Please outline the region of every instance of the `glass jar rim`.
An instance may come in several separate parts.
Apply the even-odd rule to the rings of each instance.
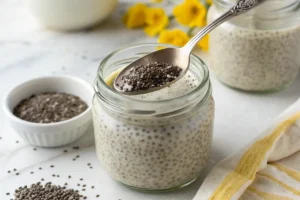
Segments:
[[[290,4],[285,5],[280,8],[274,10],[268,11],[271,12],[287,12],[291,10],[298,9],[300,8],[300,0],[291,0]],[[214,3],[219,6],[223,8],[228,8],[228,9],[232,7],[236,1],[234,0],[235,1],[227,0],[213,0]],[[263,5],[264,4],[260,5],[263,6]]]
[[[105,81],[105,77],[102,77],[100,73],[103,69],[110,58],[117,54],[130,49],[145,46],[158,46],[175,47],[177,46],[175,46],[167,44],[149,43],[140,43],[142,44],[129,45],[114,51],[105,57],[101,62],[99,66],[97,71],[97,75],[94,88],[96,93],[98,92],[97,83],[101,82],[101,86],[105,86],[104,87],[110,94],[119,98],[136,102],[145,103],[145,102],[149,103],[152,102],[154,103],[167,102],[182,98],[183,97],[189,95],[191,95],[200,91],[203,87],[209,80],[209,71],[207,66],[204,61],[197,56],[193,54],[191,54],[191,59],[193,59],[199,63],[203,70],[204,71],[203,78],[197,87],[193,90],[182,96],[177,97],[172,99],[152,100],[151,101],[132,98],[129,96],[125,96],[119,93],[115,90],[108,86]]]
[[[106,84],[105,80],[108,74],[113,73],[119,66],[124,64],[126,65],[146,54],[153,51],[157,47],[175,47],[171,45],[154,43],[142,43],[144,44],[131,45],[120,49],[113,52],[103,59],[99,67],[94,87],[95,91],[95,97],[100,101],[103,106],[112,111],[120,114],[163,117],[171,115],[179,115],[189,111],[195,107],[204,105],[208,101],[212,94],[211,84],[209,77],[209,71],[205,63],[198,57],[194,55],[191,55],[190,70],[198,76],[199,80],[198,85],[192,90],[181,95],[164,99],[160,99],[150,100],[145,98],[143,99],[139,99],[129,96],[122,95]]]

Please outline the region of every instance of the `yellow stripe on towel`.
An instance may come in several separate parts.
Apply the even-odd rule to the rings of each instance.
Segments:
[[[270,193],[265,192],[255,189],[257,188],[252,187],[248,187],[247,191],[248,189],[248,191],[253,193],[265,200],[294,200],[288,197],[281,196]]]
[[[271,134],[255,142],[244,154],[241,158],[234,171],[227,175],[222,182],[214,192],[210,198],[210,200],[230,200],[235,193],[248,181],[253,181],[255,177],[257,171],[259,167],[265,158],[266,154],[272,147],[275,141],[280,137],[283,132],[297,121],[300,117],[300,113],[298,113],[279,125]]]
[[[297,171],[289,168],[285,166],[275,163],[269,163],[269,165],[276,167],[279,171],[283,172],[295,180],[300,182],[300,172]]]
[[[299,191],[288,185],[284,183],[280,180],[268,174],[257,173],[261,176],[273,181],[274,182],[282,187],[298,196],[300,196],[300,191]]]

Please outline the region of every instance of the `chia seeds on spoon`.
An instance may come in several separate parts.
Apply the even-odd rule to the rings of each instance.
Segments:
[[[182,70],[180,67],[176,66],[166,63],[160,63],[156,62],[154,63],[150,63],[146,65],[142,65],[135,67],[131,68],[128,75],[122,77],[123,85],[116,85],[122,90],[128,92],[132,92],[140,90],[145,90],[150,89],[156,87],[160,87],[168,83],[173,81],[181,75]]]
[[[14,115],[26,121],[37,123],[51,123],[63,121],[70,119],[82,113],[88,108],[87,104],[78,97],[70,94],[62,93],[43,93],[41,94],[37,94],[30,97],[21,101],[14,109]]]

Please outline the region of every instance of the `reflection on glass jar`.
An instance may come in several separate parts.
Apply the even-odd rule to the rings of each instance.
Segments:
[[[158,46],[154,44],[147,44],[128,47],[118,51],[105,58],[100,66],[95,84],[96,93],[93,101],[94,123],[97,155],[101,162],[112,178],[124,184],[137,189],[148,190],[168,190],[183,187],[196,179],[207,162],[209,157],[211,147],[214,112],[214,103],[211,93],[211,86],[207,67],[200,59],[193,55],[191,59],[191,66],[189,72],[180,80],[171,86],[158,91],[147,94],[135,96],[124,96],[117,93],[110,87],[118,69],[122,68],[143,55],[157,50]]]
[[[300,13],[299,0],[269,0],[260,6],[247,13],[221,25],[210,34],[210,51],[212,59],[211,67],[219,80],[231,87],[248,91],[253,91],[264,92],[281,90],[294,81],[298,74],[300,66]],[[208,20],[210,22],[229,9],[233,1],[227,0],[215,0],[215,4],[209,9]]]

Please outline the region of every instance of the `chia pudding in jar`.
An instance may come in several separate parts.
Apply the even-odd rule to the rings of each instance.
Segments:
[[[157,91],[145,94],[125,96],[115,91],[112,86],[115,77],[121,69],[140,57],[157,50],[157,44],[144,44],[125,48],[111,54],[101,63],[95,85],[95,94],[93,102],[93,113],[97,156],[111,177],[119,182],[131,187],[142,190],[171,190],[185,186],[192,182],[200,176],[201,171],[208,161],[211,149],[214,113],[214,104],[208,70],[205,64],[198,57],[191,55],[190,69],[184,77],[170,86]]]
[[[226,22],[210,33],[210,41],[211,67],[214,72],[220,81],[231,87],[247,91],[262,92],[277,91],[289,86],[296,78],[300,68],[300,13],[299,0],[269,0],[251,11]],[[235,1],[229,0],[215,0],[215,2],[208,12],[208,22],[213,21],[232,6]]]

